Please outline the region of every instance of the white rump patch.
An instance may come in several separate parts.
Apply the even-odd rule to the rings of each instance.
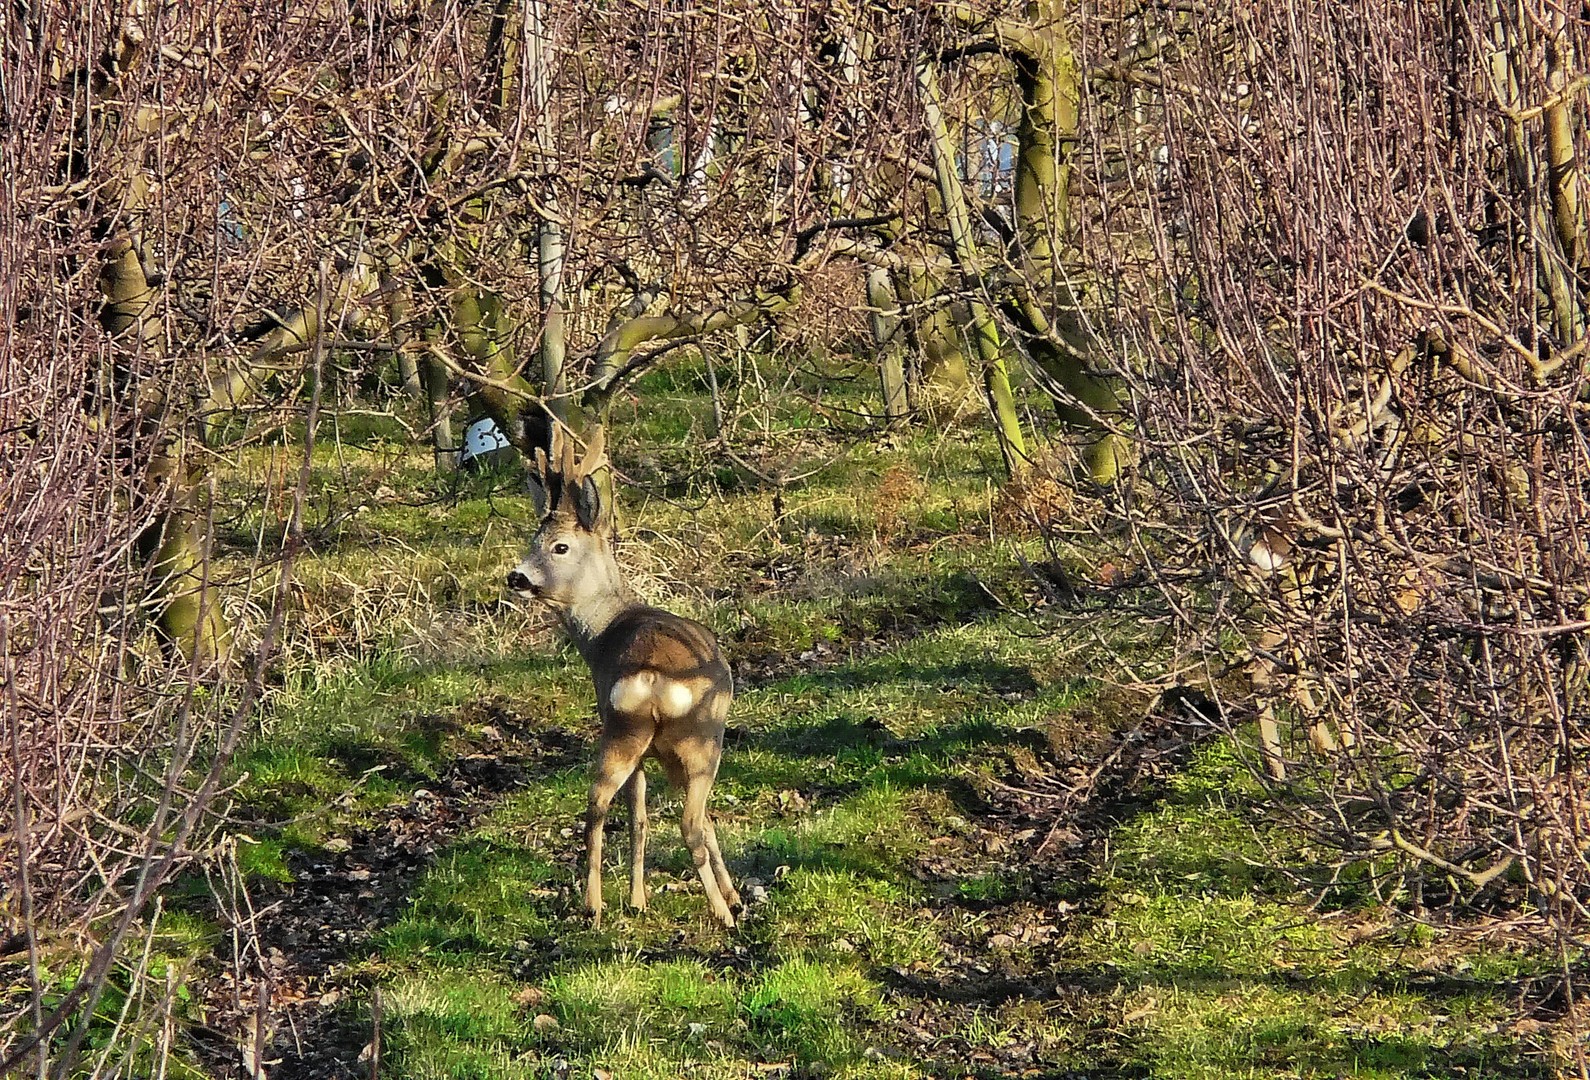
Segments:
[[[642,710],[648,705],[654,705],[659,716],[678,719],[690,712],[699,700],[699,692],[686,683],[665,678],[655,671],[641,671],[618,680],[609,693],[609,703],[614,711],[625,714],[633,714]]]
[[[656,672],[642,671],[618,680],[612,687],[609,697],[609,703],[616,712],[628,714],[637,711],[651,699],[656,676]]]

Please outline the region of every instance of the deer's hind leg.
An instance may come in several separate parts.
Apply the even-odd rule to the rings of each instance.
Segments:
[[[705,817],[705,836],[711,867],[717,880],[720,893],[730,909],[742,907],[741,898],[732,881],[721,853],[716,836],[714,823],[709,812]]]
[[[727,927],[733,927],[734,919],[720,882],[729,883],[707,811],[707,802],[715,775],[718,755],[714,744],[690,740],[657,747],[657,755],[668,772],[670,784],[684,792],[684,806],[681,823],[684,841],[705,891],[713,916]],[[738,896],[730,883],[727,893],[738,901]]]
[[[629,905],[636,910],[646,910],[647,898],[644,880],[645,872],[645,860],[648,825],[646,798],[647,783],[643,763],[634,769],[627,787],[629,797],[631,856]]]
[[[689,777],[681,825],[684,841],[706,892],[709,905],[713,914],[725,927],[732,928],[735,921],[726,898],[720,888],[718,867],[722,865],[722,859],[717,850],[711,822],[707,814],[707,801],[713,779],[710,774],[697,774]],[[727,880],[726,868],[722,873],[722,879]]]
[[[715,824],[709,810],[704,810],[704,830],[710,865],[718,884],[719,891],[730,909],[741,907],[741,899],[731,879],[719,847],[715,831]],[[709,776],[708,785],[715,781],[721,758],[721,742],[715,742],[711,748],[710,759],[706,766]]]
[[[721,761],[724,725],[732,698],[732,692],[724,682],[713,691],[709,700],[704,702],[713,723],[714,734],[705,748],[700,766],[709,776],[709,785],[715,781]],[[710,811],[704,811],[705,835],[711,867],[718,883],[719,891],[730,908],[742,908],[740,895],[734,886],[721,853]]]
[[[603,832],[611,801],[637,771],[651,740],[649,731],[645,736],[610,737],[605,731],[600,744],[589,795],[586,820],[586,843],[588,859],[585,906],[596,927],[600,929],[603,906],[602,873]]]

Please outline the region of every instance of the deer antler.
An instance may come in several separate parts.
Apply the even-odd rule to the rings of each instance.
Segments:
[[[584,453],[577,453],[577,438],[560,423],[552,427],[550,453],[540,448],[536,449],[533,470],[550,500],[549,510],[578,507],[581,488],[585,481],[599,470],[606,462],[604,429],[600,424],[594,427],[586,441]]]
[[[574,480],[579,483],[594,474],[605,464],[605,428],[599,424],[594,426],[587,439],[585,449],[574,472]]]

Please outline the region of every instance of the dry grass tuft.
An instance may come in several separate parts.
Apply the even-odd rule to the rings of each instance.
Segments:
[[[1035,455],[1032,467],[1000,488],[993,501],[991,511],[996,532],[1002,535],[1041,535],[1068,528],[1075,515],[1076,496],[1068,464],[1052,453],[1044,452]]]
[[[888,466],[881,475],[873,492],[871,509],[874,515],[874,535],[880,547],[887,547],[909,525],[909,512],[920,503],[924,494],[924,487],[916,472],[905,465],[899,463]]]

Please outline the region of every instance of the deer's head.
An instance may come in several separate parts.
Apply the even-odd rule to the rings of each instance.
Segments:
[[[507,576],[507,587],[518,595],[537,598],[564,612],[618,594],[623,589],[613,549],[614,535],[611,508],[594,475],[603,463],[603,430],[597,427],[577,461],[574,438],[554,424],[551,454],[537,450],[528,483],[540,520],[526,556]]]

